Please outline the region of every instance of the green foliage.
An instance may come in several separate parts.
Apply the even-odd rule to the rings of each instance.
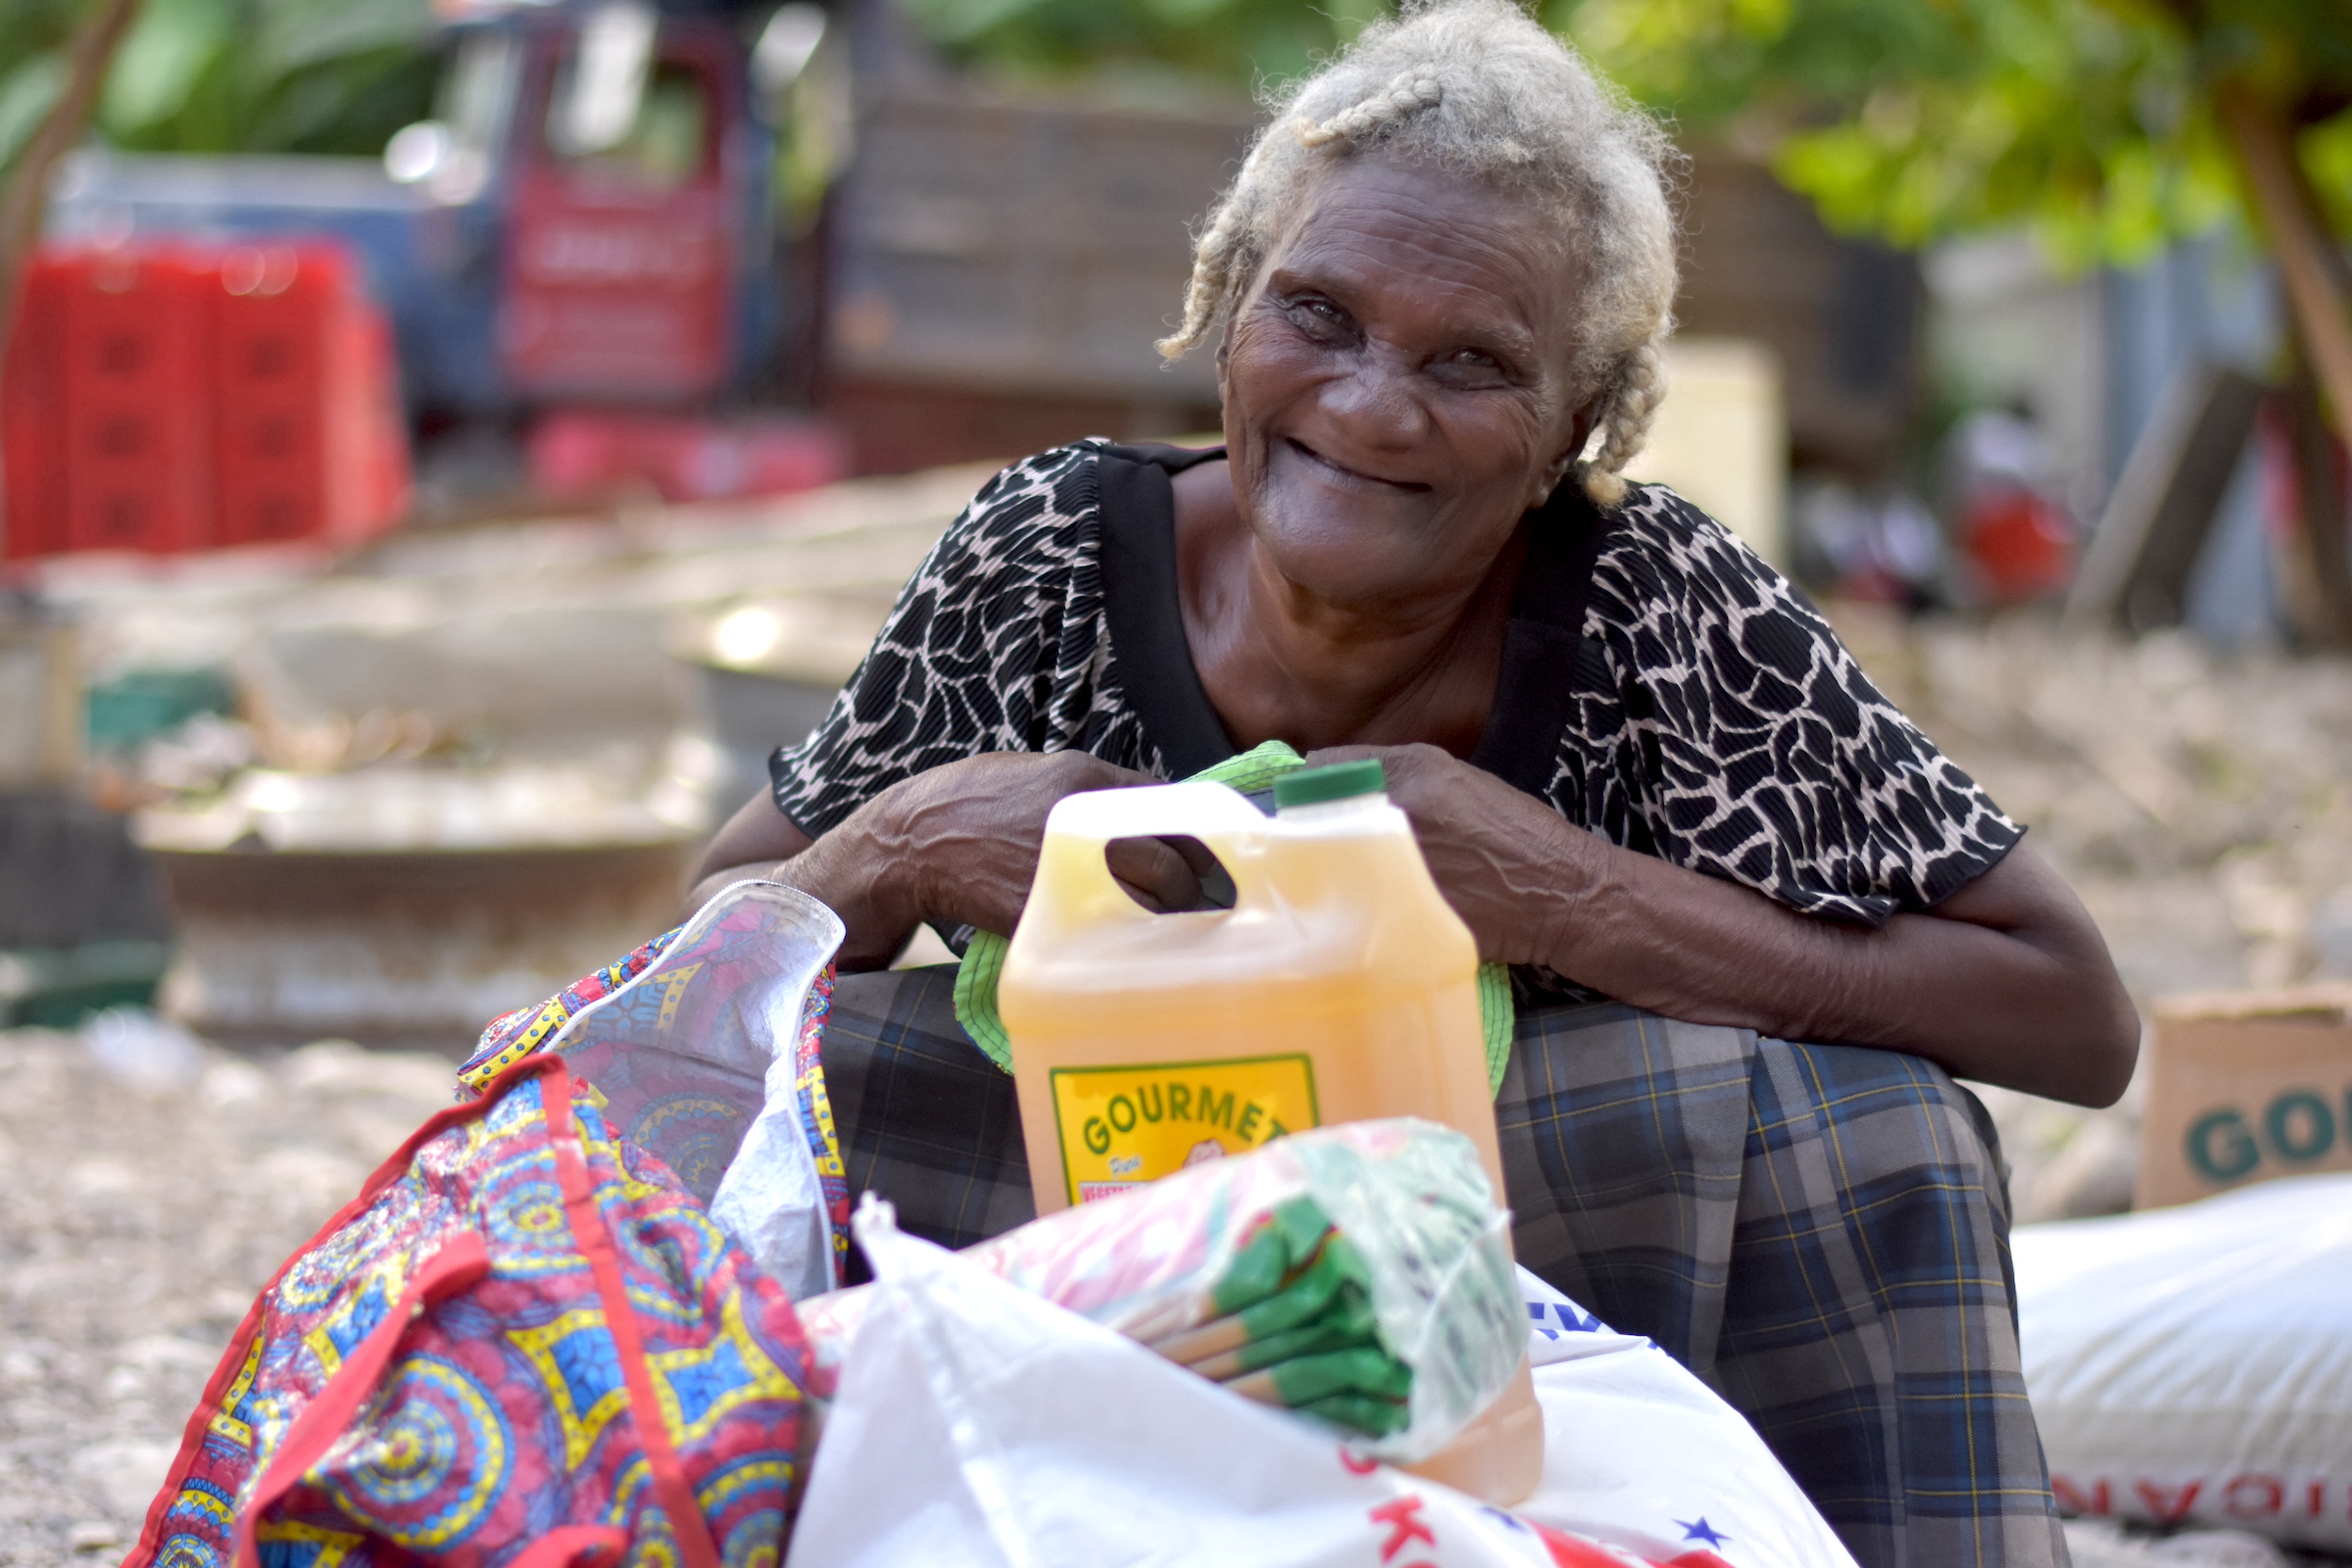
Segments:
[[[0,169],[10,166],[56,100],[66,77],[62,47],[73,28],[79,8],[70,0],[0,0]]]
[[[110,69],[97,113],[97,132],[111,145],[137,150],[377,154],[394,129],[429,114],[437,64],[426,46],[433,26],[429,0],[147,0]],[[63,75],[63,48],[82,6],[70,0],[0,0],[0,166],[11,163],[54,99]]]
[[[1771,146],[1776,172],[1838,227],[1913,246],[1954,232],[2031,221],[2055,257],[2073,264],[2142,259],[2175,236],[2211,227],[2235,211],[2239,188],[2204,93],[2217,71],[2247,72],[2283,104],[2352,102],[2352,15],[2341,0],[2216,0],[2190,27],[2173,10],[2125,0],[1552,0],[1551,19],[1647,103],[1670,109],[1690,128],[1728,130]]]
[[[2344,114],[2304,134],[2301,149],[2303,161],[2319,188],[2332,230],[2339,235],[2352,234],[2352,114]]]
[[[1224,91],[1297,74],[1356,33],[1364,24],[1388,9],[1382,0],[900,0],[921,28],[952,57],[1019,77],[1055,76],[1083,70],[1134,81],[1159,77]]]
[[[1781,178],[1811,197],[1832,225],[1915,247],[1944,235],[2030,221],[2060,261],[2133,260],[2235,214],[2239,190],[2204,92],[2218,73],[2244,74],[2305,127],[2304,160],[2341,224],[2352,210],[2352,0],[2191,0],[2179,10],[2158,0],[1537,0],[1543,19],[1688,137],[1716,137],[1768,153]],[[1386,7],[1369,0],[1335,9],[1304,0],[904,0],[932,37],[963,60],[1033,73],[1153,63],[1241,83],[1298,71]]]

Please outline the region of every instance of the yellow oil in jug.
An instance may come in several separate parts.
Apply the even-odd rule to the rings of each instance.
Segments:
[[[1278,784],[1275,819],[1221,784],[1190,783],[1083,794],[1060,802],[1050,815],[1036,879],[999,981],[998,1002],[1008,1038],[1037,1207],[1042,1214],[1147,1183],[1200,1160],[1244,1152],[1287,1132],[1343,1121],[1411,1114],[1454,1128],[1472,1140],[1498,1202],[1504,1195],[1476,984],[1478,956],[1472,936],[1438,891],[1403,812],[1388,803],[1377,760],[1290,774]],[[1447,1447],[1411,1469],[1502,1506],[1523,1500],[1541,1479],[1544,1435],[1525,1362],[1501,1396]],[[1226,867],[1237,893],[1232,909],[1162,914],[1142,909],[1110,876],[1104,853],[1114,838],[1183,835],[1200,839]]]
[[[1287,1132],[1326,1123],[1411,1114],[1452,1127],[1471,1138],[1499,1199],[1502,1189],[1476,986],[1476,944],[1436,887],[1403,812],[1387,802],[1376,760],[1288,776],[1273,819],[1222,784],[1191,783],[1084,794],[1060,802],[1049,818],[1035,884],[1004,962],[997,994],[1010,1048],[1037,1205],[1041,1214],[1151,1181],[1198,1160],[1244,1152]],[[1160,914],[1142,909],[1109,875],[1104,849],[1117,837],[1198,837],[1221,859],[1236,886],[1232,909]]]

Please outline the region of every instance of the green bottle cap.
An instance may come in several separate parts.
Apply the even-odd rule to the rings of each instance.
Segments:
[[[1277,808],[1310,806],[1386,791],[1385,771],[1378,759],[1365,759],[1324,766],[1297,769],[1278,777],[1273,785]]]

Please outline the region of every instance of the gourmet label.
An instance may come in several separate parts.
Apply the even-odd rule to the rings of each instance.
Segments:
[[[1247,1152],[1287,1133],[1319,1125],[1310,1060],[1302,1054],[1151,1065],[1053,1069],[1050,1078],[1068,1195],[1072,1203],[1083,1203],[1150,1182],[1200,1161]]]

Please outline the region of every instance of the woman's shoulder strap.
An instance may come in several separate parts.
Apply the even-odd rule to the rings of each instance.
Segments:
[[[1127,446],[1106,443],[1101,448],[1097,464],[1101,528],[1101,564],[1105,619],[1111,647],[1123,669],[1121,685],[1173,777],[1186,777],[1232,757],[1234,749],[1200,680],[1183,624],[1178,590],[1172,475],[1223,455],[1222,447],[1196,451],[1156,445]]]
[[[1614,510],[1598,508],[1573,480],[1562,484],[1547,503],[1528,515],[1529,550],[1513,599],[1495,699],[1471,762],[1538,799],[1546,799],[1557,765],[1561,737],[1572,715],[1577,689],[1606,678],[1605,655],[1583,632],[1596,561],[1619,519]]]
[[[1171,477],[1202,463],[1224,459],[1227,450],[1222,444],[1201,448],[1190,448],[1161,443],[1120,443],[1102,442],[1099,449],[1102,458],[1113,463],[1155,468]]]

